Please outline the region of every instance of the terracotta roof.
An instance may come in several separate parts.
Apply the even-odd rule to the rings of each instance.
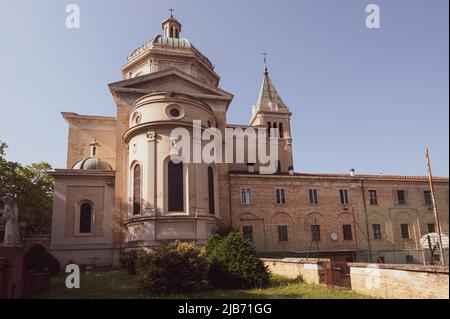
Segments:
[[[347,174],[320,173],[319,173],[294,173],[294,177],[310,177],[339,178],[362,179],[386,179],[397,180],[420,181],[428,181],[428,176],[419,176],[397,175],[369,174],[357,174],[353,175]],[[247,175],[264,176],[257,173],[250,173],[247,171],[231,171],[230,174],[240,174]],[[433,176],[433,181],[447,181],[450,179],[447,177],[437,176]],[[279,173],[277,174],[267,175],[269,176],[291,176],[287,173]]]

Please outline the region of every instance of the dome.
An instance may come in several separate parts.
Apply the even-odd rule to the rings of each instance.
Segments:
[[[214,67],[210,60],[206,57],[197,49],[192,45],[188,39],[184,38],[166,37],[167,36],[157,35],[157,36],[132,52],[127,59],[130,61],[139,56],[143,53],[152,48],[162,46],[169,46],[175,48],[185,49],[189,49],[193,52],[205,63],[213,70]]]
[[[72,169],[89,170],[112,170],[112,167],[106,162],[101,160],[96,157],[88,157],[79,161],[73,165]]]

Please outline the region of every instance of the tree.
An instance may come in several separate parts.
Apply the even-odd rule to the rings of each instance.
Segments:
[[[217,234],[211,235],[205,247],[205,252],[207,260],[209,264],[208,277],[208,281],[214,286],[218,288],[236,288],[240,289],[245,288],[265,287],[269,284],[270,274],[268,269],[264,264],[257,256],[256,252],[248,240],[244,238],[238,231],[233,231],[224,236]]]
[[[0,197],[11,197],[17,200],[19,207],[19,221],[27,223],[27,232],[38,233],[49,233],[51,226],[52,199],[53,191],[53,179],[48,173],[52,169],[51,165],[45,162],[36,163],[26,166],[16,162],[8,161],[6,155],[7,144],[0,140]]]

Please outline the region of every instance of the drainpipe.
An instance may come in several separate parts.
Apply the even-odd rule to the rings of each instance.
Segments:
[[[364,181],[365,180],[361,179],[361,187],[363,199],[364,212],[365,216],[365,220],[367,237],[369,254],[369,261],[372,262],[372,252],[370,236],[369,231],[368,217],[367,210],[367,206],[366,202],[365,193]]]
[[[355,210],[354,205],[351,205],[352,207],[353,221],[353,225],[355,233],[355,237],[356,255],[356,262],[359,262],[359,256],[358,241],[357,236],[358,238],[357,232],[358,230],[356,226]]]

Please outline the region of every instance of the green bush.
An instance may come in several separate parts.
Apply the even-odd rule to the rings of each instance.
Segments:
[[[209,283],[217,288],[222,288],[226,289],[239,288],[246,289],[244,288],[267,287],[270,277],[269,271],[262,261],[258,258],[254,249],[246,239],[236,230],[223,237],[217,234],[211,236],[208,241],[205,247],[205,253],[209,264],[208,275],[208,279]]]
[[[121,267],[127,269],[128,273],[131,275],[136,275],[137,270],[137,266],[139,257],[144,255],[146,254],[144,250],[142,249],[135,250],[137,249],[133,250],[130,250],[123,253],[119,260]]]
[[[34,244],[24,255],[24,262],[23,260],[25,270],[28,271],[42,272],[49,271],[51,275],[55,275],[59,273],[60,269],[60,264],[58,260],[51,254],[47,251],[45,247],[40,244]]]
[[[199,250],[195,248],[195,244],[177,241],[156,248],[150,253],[139,256],[138,263],[137,279],[143,290],[148,293],[160,293],[165,294],[170,293],[190,291],[199,288],[203,283],[206,277],[207,266],[206,261]]]

